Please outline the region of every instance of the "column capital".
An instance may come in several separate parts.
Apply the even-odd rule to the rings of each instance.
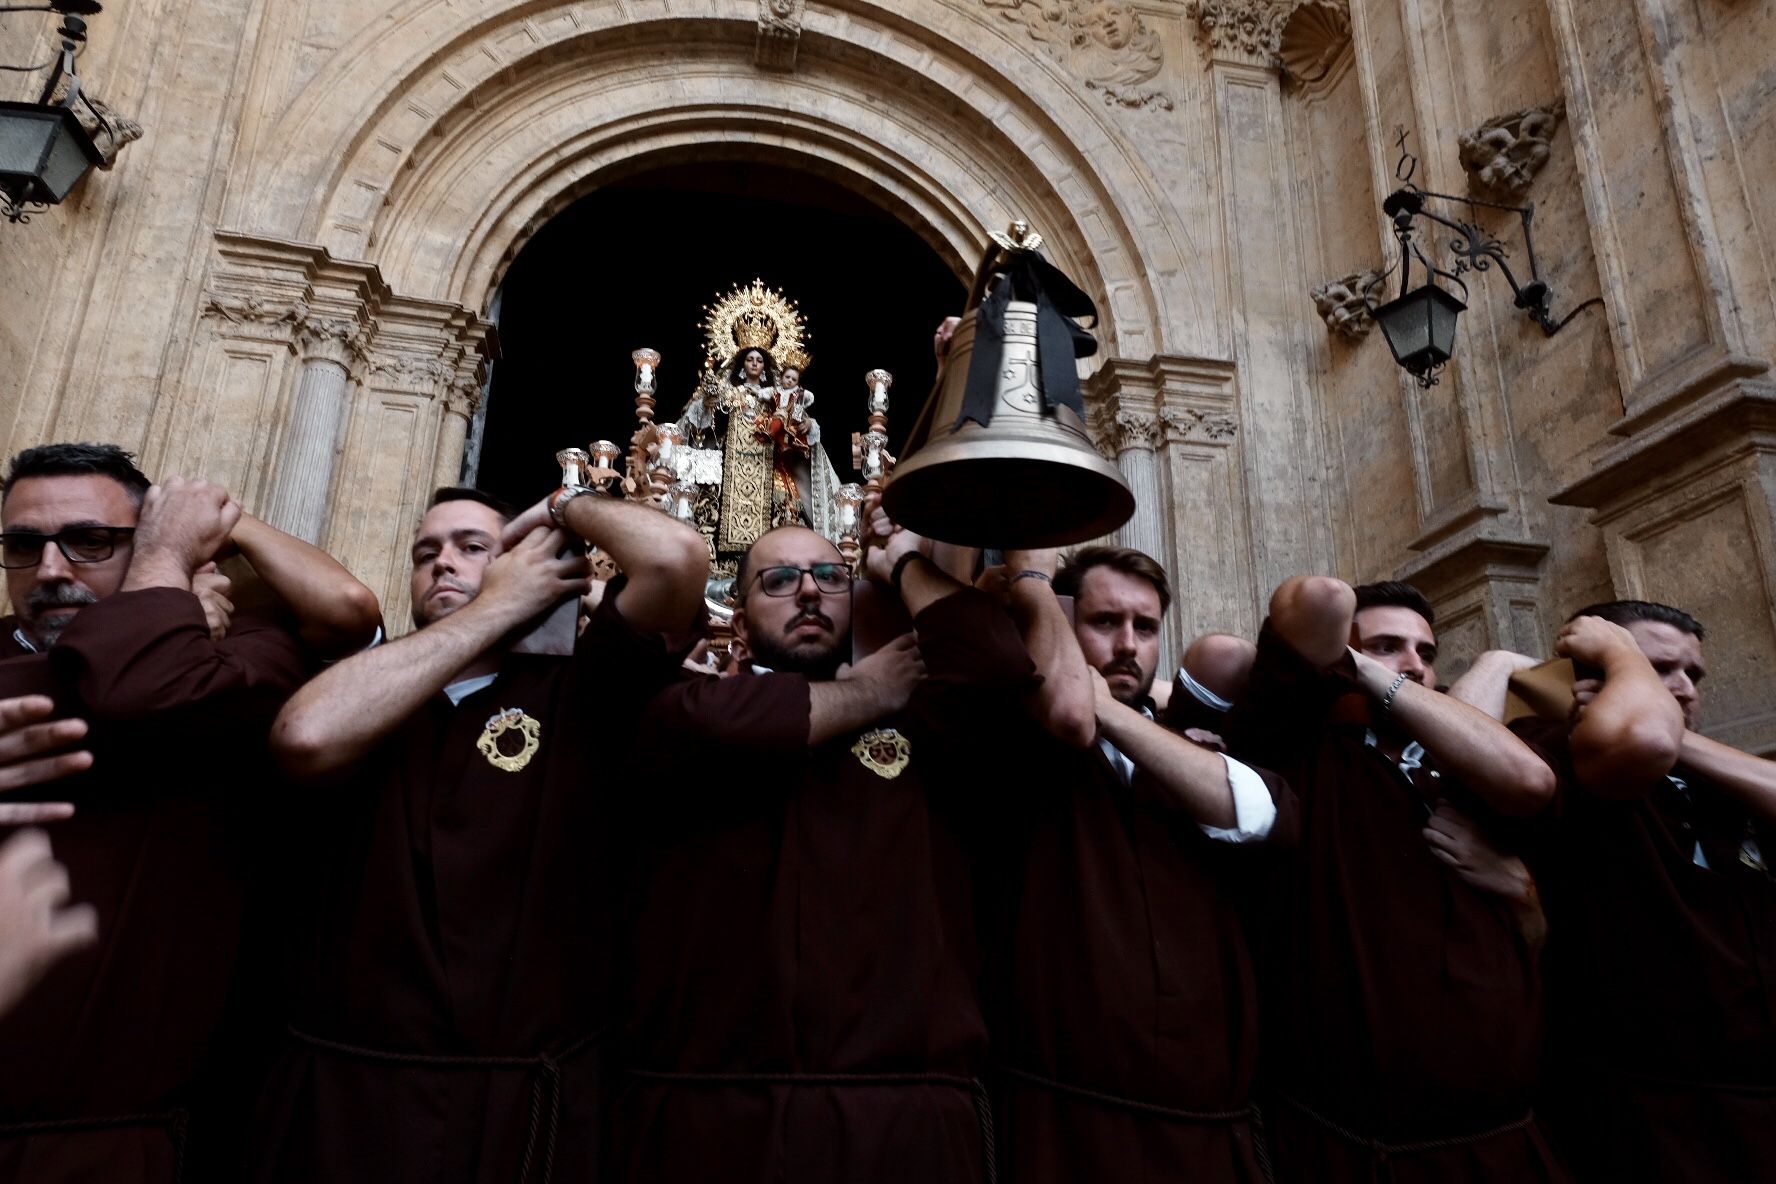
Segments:
[[[1196,23],[1200,42],[1209,60],[1267,67],[1279,67],[1283,25],[1298,5],[1295,0],[1190,0],[1185,14]]]

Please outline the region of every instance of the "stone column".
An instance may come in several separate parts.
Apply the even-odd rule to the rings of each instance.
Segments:
[[[265,516],[271,525],[315,544],[323,538],[333,478],[350,400],[351,364],[362,355],[362,328],[350,321],[309,318],[301,323],[296,336],[303,356],[291,408],[278,452],[275,477],[267,492]]]
[[[434,487],[454,486],[461,481],[464,453],[470,423],[480,404],[482,396],[482,383],[475,374],[457,378],[444,401],[433,478]]]
[[[1228,267],[1227,333],[1239,379],[1241,430],[1234,442],[1243,455],[1251,520],[1265,524],[1250,535],[1252,561],[1260,586],[1273,586],[1293,574],[1334,569],[1323,473],[1323,446],[1298,287],[1302,272],[1291,169],[1284,121],[1278,53],[1282,26],[1296,5],[1286,0],[1193,0],[1185,12],[1198,23],[1214,115],[1222,235]]]
[[[1232,365],[1220,360],[1158,355],[1142,363],[1112,358],[1087,383],[1088,409],[1101,450],[1121,468],[1136,499],[1136,513],[1117,535],[1116,543],[1143,551],[1161,563],[1171,579],[1174,597],[1162,640],[1162,672],[1170,673],[1189,638],[1213,629],[1251,634],[1256,629],[1250,567],[1251,540],[1242,467],[1238,455]]]

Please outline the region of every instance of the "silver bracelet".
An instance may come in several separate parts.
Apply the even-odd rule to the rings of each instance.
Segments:
[[[1010,577],[1009,583],[1014,583],[1019,580],[1026,579],[1035,579],[1052,586],[1052,579],[1047,573],[1032,569],[1022,569]]]
[[[1407,674],[1403,672],[1397,675],[1381,699],[1381,705],[1384,711],[1391,713],[1392,704],[1395,697],[1400,688],[1407,679]]]

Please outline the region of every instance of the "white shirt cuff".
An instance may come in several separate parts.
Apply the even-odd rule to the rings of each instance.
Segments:
[[[1277,815],[1275,803],[1262,778],[1251,768],[1221,753],[1226,766],[1235,809],[1235,827],[1227,828],[1199,824],[1206,835],[1214,840],[1232,843],[1258,842],[1270,834]]]

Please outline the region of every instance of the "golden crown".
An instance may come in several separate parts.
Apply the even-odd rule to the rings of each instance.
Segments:
[[[736,346],[742,350],[760,349],[767,350],[774,344],[778,336],[778,327],[768,316],[758,310],[747,310],[736,319],[731,330],[731,335]]]
[[[799,371],[805,371],[811,364],[812,359],[804,349],[797,347],[789,347],[778,352],[778,359],[781,369],[793,368]]]
[[[769,351],[778,360],[804,349],[807,339],[806,323],[793,301],[756,279],[750,284],[737,285],[706,307],[703,325],[706,347],[706,366],[717,367],[730,360],[738,352],[756,348]]]

